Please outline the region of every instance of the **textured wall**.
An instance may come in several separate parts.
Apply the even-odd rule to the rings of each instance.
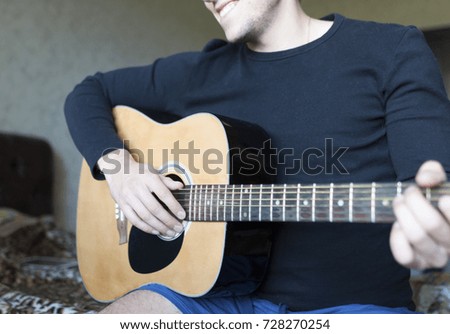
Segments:
[[[55,210],[60,226],[75,229],[77,185],[81,158],[72,143],[63,117],[63,103],[68,92],[87,75],[97,71],[132,65],[148,64],[157,57],[184,50],[199,49],[209,39],[215,36],[222,36],[220,29],[199,0],[38,0],[0,0],[0,131],[32,135],[46,138],[52,144],[55,154]]]
[[[319,16],[325,15],[331,12],[337,12],[347,16],[365,20],[370,20],[390,23],[393,22],[408,25],[415,25],[425,29],[435,29],[439,28],[450,27],[450,1],[446,0],[363,0],[302,0],[305,9],[309,10],[312,15]]]

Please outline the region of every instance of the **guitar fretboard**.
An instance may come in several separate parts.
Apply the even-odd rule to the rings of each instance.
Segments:
[[[395,220],[392,208],[392,202],[396,196],[400,196],[411,183],[399,183],[343,184],[317,184],[303,185],[299,184],[289,185],[256,185],[252,184],[234,185],[191,185],[174,192],[176,198],[187,212],[187,220],[192,221],[208,222],[226,221],[230,222],[237,221],[298,222],[330,222],[389,223]],[[424,195],[435,207],[440,196],[450,193],[450,184],[447,183],[437,188],[423,188]]]

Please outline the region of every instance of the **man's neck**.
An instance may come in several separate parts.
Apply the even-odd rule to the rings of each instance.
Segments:
[[[251,50],[258,52],[274,52],[286,50],[298,47],[309,43],[319,38],[328,31],[328,29],[332,26],[332,22],[323,21],[311,18],[305,13],[297,2],[295,7],[281,7],[278,17],[274,22],[256,41],[248,42],[247,45]]]

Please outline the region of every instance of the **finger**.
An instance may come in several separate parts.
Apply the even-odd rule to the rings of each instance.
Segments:
[[[159,182],[152,182],[148,184],[149,190],[155,194],[167,207],[177,218],[181,220],[185,219],[186,214],[183,208],[180,204],[175,198],[164,182],[159,178]],[[176,223],[172,222],[176,226],[183,226],[177,221]]]
[[[390,244],[391,250],[395,260],[400,264],[408,268],[417,269],[426,269],[428,266],[427,261],[415,251],[409,242],[400,225],[397,221],[393,226],[391,231],[390,238]]]
[[[428,262],[424,257],[417,253],[415,253],[414,261],[409,268],[414,269],[420,270],[424,270],[430,268],[430,264]]]
[[[445,219],[443,215],[428,202],[417,187],[410,187],[405,191],[404,196],[405,203],[407,205],[417,221],[429,236],[435,240],[439,244],[443,247],[450,250],[450,226]]]
[[[141,189],[137,194],[137,195],[142,206],[140,209],[142,213],[141,218],[146,222],[150,224],[160,232],[168,236],[172,237],[179,233],[183,231],[183,225],[168,212],[155,197],[153,194],[149,193],[149,189],[146,188],[145,191]]]
[[[445,172],[441,164],[436,161],[431,160],[424,163],[420,168],[417,174],[416,179],[417,184],[423,187],[431,187],[436,186],[446,181],[447,177]]]
[[[395,222],[392,227],[390,235],[390,245],[392,253],[396,261],[402,265],[406,267],[410,268],[414,267],[415,261],[415,254],[413,249],[411,245],[405,235],[399,223]]]
[[[438,204],[438,206],[441,212],[446,219],[446,223],[449,224],[450,224],[450,196],[443,196],[439,199]]]
[[[427,261],[427,267],[441,267],[445,265],[447,261],[447,254],[444,248],[437,244],[427,233],[418,222],[408,207],[402,195],[394,200],[394,210],[397,217],[397,221],[401,228],[405,237],[411,245],[416,254],[415,257],[421,256]]]
[[[176,181],[170,178],[162,175],[160,175],[160,177],[163,183],[171,190],[177,190],[182,189],[184,185],[182,182]]]
[[[130,207],[134,214],[140,219],[135,222],[141,226],[140,221],[149,226],[160,234],[170,235],[174,233],[169,233],[170,229],[162,222],[155,217],[151,212],[152,208],[148,203],[157,202],[153,205],[159,204],[154,197],[147,188],[147,187],[140,184],[133,187],[133,192],[129,191],[124,191],[122,195],[123,195],[123,202]]]
[[[178,223],[158,202],[155,198],[148,200],[146,204],[140,202],[134,206],[134,209],[137,214],[145,223],[149,225],[156,230],[161,234],[171,237],[174,237],[177,233],[183,230],[177,231],[176,232],[170,224]],[[174,220],[175,223],[167,221],[170,219]]]
[[[122,205],[121,209],[128,221],[137,228],[143,231],[144,232],[156,235],[157,235],[161,234],[151,226],[144,222],[135,212],[131,207],[127,205]]]

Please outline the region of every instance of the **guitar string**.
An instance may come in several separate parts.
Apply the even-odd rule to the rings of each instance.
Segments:
[[[258,199],[251,199],[253,200],[246,199],[242,199],[242,201],[239,199],[232,200],[228,199],[218,199],[220,200],[215,199],[211,200],[212,199],[204,199],[195,201],[193,200],[191,201],[187,199],[181,199],[178,201],[185,203],[203,203],[208,202],[219,203],[217,202],[224,203],[237,203],[246,202],[250,203],[259,202],[261,201]],[[394,201],[395,197],[391,198],[379,198],[375,199],[369,198],[353,198],[353,202],[367,202],[374,201],[379,203],[383,203],[387,201]],[[282,201],[289,202],[303,202],[307,201],[310,202],[314,202],[313,200],[309,199],[301,199],[297,201],[296,199],[262,199],[261,202],[277,202],[275,201],[284,202]],[[329,199],[323,198],[315,198],[315,202],[329,202]],[[340,202],[338,201],[348,202],[348,199],[337,199],[332,202]],[[437,197],[432,197],[434,198],[430,198],[430,201],[437,201],[441,198]]]
[[[312,194],[313,188],[304,188],[294,189],[274,188],[274,192],[271,188],[259,188],[257,185],[252,188],[248,187],[248,188],[235,187],[234,191],[232,187],[224,188],[203,188],[197,187],[197,189],[192,191],[199,193],[229,194],[233,193],[245,193],[243,194],[254,193],[281,194],[285,193],[288,194],[296,194],[299,189],[302,194]],[[376,189],[377,192],[397,192],[399,188],[371,188],[353,188],[353,192],[359,194],[372,193],[372,189]],[[428,190],[433,193],[446,194],[450,195],[450,186],[445,186],[445,187],[421,189],[422,193]],[[333,193],[344,194],[348,193],[351,188],[333,188]],[[328,190],[316,188],[315,194],[330,194],[332,190]],[[177,194],[190,193],[192,189],[188,188],[189,189],[182,189],[176,190],[172,193]],[[403,192],[406,189],[400,188]],[[331,189],[330,187],[326,189]]]
[[[332,189],[336,191],[347,191],[351,189],[355,191],[370,191],[373,189],[384,191],[382,190],[391,191],[396,191],[399,187],[393,187],[389,188],[385,187],[378,187],[356,188],[352,188],[348,187],[344,188],[326,187],[328,188],[316,188],[316,192],[325,191],[326,193],[328,189]],[[231,192],[233,187],[221,188],[202,187],[196,186],[193,191],[208,191]],[[234,187],[235,191],[239,191],[246,190],[254,192],[266,191],[267,192],[272,192],[272,188],[260,188],[259,186],[247,187],[240,188],[242,187]],[[314,190],[314,188],[307,188],[303,187],[299,188],[288,188],[279,187],[273,188],[274,192],[279,192],[290,191],[294,190],[293,192],[297,191],[298,189],[308,191]],[[437,191],[441,190],[448,191],[450,190],[450,186],[440,186],[442,187],[430,188],[423,188],[426,189],[431,189],[431,191]],[[181,189],[175,191],[179,192],[190,192],[191,188]],[[399,188],[403,190],[406,190],[406,188]]]
[[[196,188],[205,187],[215,187],[215,189],[229,189],[233,188],[238,189],[245,188],[250,189],[250,185],[251,187],[256,190],[262,189],[269,190],[273,188],[278,189],[286,187],[286,189],[298,189],[296,188],[305,189],[329,189],[333,186],[333,189],[370,189],[375,188],[396,189],[399,187],[406,188],[412,185],[417,185],[414,183],[400,183],[399,184],[395,183],[388,184],[382,183],[366,184],[362,184],[356,183],[352,185],[347,183],[345,184],[335,183],[337,184],[316,184],[315,186],[312,184],[305,185],[301,184],[276,184],[272,185],[262,184],[241,184],[237,185],[229,184],[198,184],[188,185],[179,191],[185,190],[189,191],[191,187]],[[448,182],[440,185],[432,189],[446,188],[450,190],[450,183]]]
[[[286,196],[284,199],[282,198],[253,198],[250,199],[250,196],[237,196],[235,195],[236,199],[234,200],[228,198],[217,196],[217,194],[210,194],[210,193],[201,200],[197,200],[196,202],[207,201],[219,201],[227,203],[232,203],[244,201],[258,202],[259,201],[299,201],[303,202],[306,200],[313,201],[311,196],[307,197],[303,192],[300,197],[296,198]],[[353,200],[354,202],[359,201],[372,201],[379,202],[392,201],[398,196],[379,195],[375,198],[370,197],[356,196],[354,193]],[[344,201],[349,201],[348,194],[341,198],[335,192],[333,195],[333,202]],[[193,200],[184,196],[180,196],[176,195],[174,196],[178,201],[189,202],[193,202]],[[441,198],[439,193],[437,194],[435,193],[428,197],[427,196],[427,200],[432,201],[437,201]],[[332,198],[330,193],[328,197],[315,197],[314,201],[328,201]]]
[[[329,192],[327,193],[323,192],[321,193],[315,193],[316,199],[321,200],[326,200],[330,198],[332,193],[335,198],[339,199],[343,199],[348,197],[349,193],[343,193]],[[218,193],[202,192],[201,194],[206,196],[210,198],[213,197],[217,198],[217,196],[222,195],[226,195],[233,194],[232,192],[226,193]],[[394,199],[398,196],[394,196],[387,194],[379,194],[380,193],[376,194],[376,200]],[[443,195],[450,195],[450,193],[444,192],[434,192],[427,198],[439,198]],[[365,199],[368,197],[362,197],[362,195],[371,195],[370,191],[365,193],[353,193],[355,199]],[[291,200],[296,200],[295,198],[291,198],[298,194],[294,192],[288,193],[287,191],[286,193],[280,192],[282,193],[272,193],[275,195],[292,195],[294,196],[289,196]],[[249,193],[241,194],[237,194],[235,191],[234,196],[240,198],[242,197],[244,200],[248,200],[244,197],[250,197]],[[302,192],[300,197],[303,201],[307,196],[311,197],[315,194],[311,193],[306,193]],[[175,198],[184,199],[189,196],[182,194],[176,194],[175,192],[174,196]],[[322,197],[322,198],[318,195],[326,195]],[[271,195],[271,193],[267,193],[266,195]],[[263,198],[263,200],[268,200],[267,198]],[[251,193],[254,195],[259,193]],[[281,197],[274,199],[282,199]],[[372,199],[372,196],[367,198]],[[342,196],[344,198],[338,198]],[[255,198],[251,200],[256,200]],[[285,199],[288,200],[288,198]]]
[[[261,207],[262,208],[281,208],[279,209],[286,208],[312,208],[312,205],[307,205],[303,204],[299,205],[274,205],[266,204],[258,205],[254,204],[246,205],[248,204],[242,205],[238,202],[226,202],[225,204],[217,205],[211,204],[213,205],[207,204],[195,204],[188,206],[189,202],[180,202],[181,206],[189,207],[204,208],[208,208],[212,206],[215,208],[217,207],[229,207],[233,206],[234,207],[257,208]],[[364,209],[366,208],[369,209],[372,207],[366,204],[356,203],[358,204],[353,204],[352,208],[359,209],[357,208]],[[379,202],[375,202],[378,204],[373,207],[380,208],[390,208],[389,204],[385,205]],[[315,208],[322,208],[327,209],[331,207],[328,205],[324,205],[316,202]],[[346,208],[346,205],[333,205],[334,208]]]
[[[233,187],[229,185],[192,185],[174,192],[175,198],[180,197],[178,200],[181,205],[191,207],[192,203],[192,199],[186,198],[186,194],[192,195],[192,187],[198,188],[193,191],[206,197],[201,201],[197,201],[192,204],[199,209],[199,214],[209,209],[207,216],[211,215],[211,206],[216,211],[217,207],[226,209],[226,207],[244,207],[252,210],[253,208],[292,209],[299,209],[312,208],[311,204],[303,204],[305,200],[305,196],[312,195],[315,189],[315,197],[314,206],[318,211],[329,210],[330,206],[329,202],[331,195],[331,191],[320,191],[330,189],[332,185],[303,186],[299,185],[276,185],[276,187],[261,185],[253,185],[251,189],[249,185],[241,185]],[[380,190],[398,192],[399,187],[402,191],[410,184],[402,183],[385,186],[381,184],[353,185],[353,210],[357,211],[362,210],[369,211],[373,207],[377,210],[377,214],[382,214],[382,209],[392,214],[392,209],[386,201],[391,202],[397,196],[380,195]],[[333,192],[334,202],[345,201],[342,205],[333,205],[335,210],[348,208],[344,203],[350,200],[346,198],[349,194],[350,189],[348,185],[338,185],[333,185]],[[280,201],[284,201],[284,205],[262,204],[264,202],[275,200],[266,198],[250,199],[250,194],[256,194],[263,193],[267,195],[283,195],[284,199],[274,199]],[[432,202],[438,201],[439,197],[435,196],[450,194],[446,191],[450,189],[450,183],[446,183],[438,188],[432,188],[428,200]],[[231,194],[236,195],[236,192],[241,195],[236,200],[232,200],[219,197]],[[375,187],[378,192],[377,197],[361,197],[361,195],[372,194]],[[363,201],[368,202],[375,203],[375,206],[369,206],[368,203],[361,205]],[[285,198],[290,195],[295,195],[297,198]],[[320,201],[327,201],[327,205],[320,204]],[[328,198],[320,198],[320,195],[328,195]],[[253,202],[260,202],[261,204],[254,205]],[[246,192],[242,192],[243,189],[250,190]],[[345,198],[338,198],[343,194]],[[249,198],[244,198],[246,194]],[[290,204],[295,201],[295,205]],[[240,204],[244,201],[244,205]]]

